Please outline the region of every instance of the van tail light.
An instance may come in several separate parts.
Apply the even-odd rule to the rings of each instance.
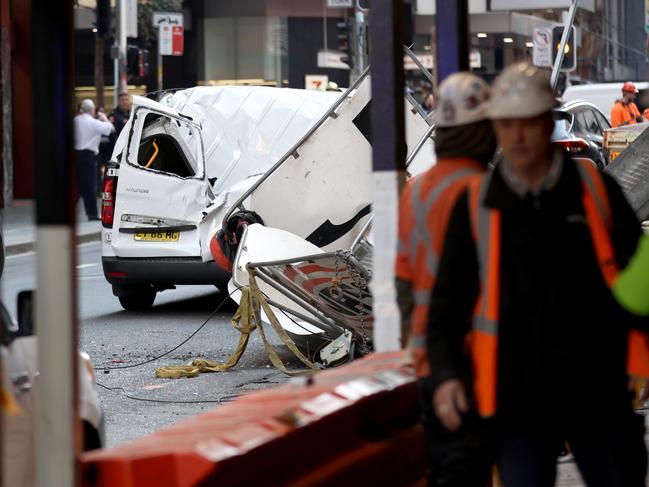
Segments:
[[[584,139],[580,138],[575,138],[573,139],[568,139],[558,140],[552,141],[556,144],[562,147],[570,153],[572,154],[581,152],[589,147],[589,145]]]
[[[102,208],[101,217],[103,226],[111,229],[113,225],[115,206],[115,202],[117,179],[110,176],[106,176],[103,181],[102,204]]]

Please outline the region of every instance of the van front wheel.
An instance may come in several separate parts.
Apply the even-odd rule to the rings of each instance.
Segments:
[[[118,297],[121,305],[125,310],[134,311],[139,311],[151,309],[156,296],[156,291],[148,289],[136,294],[131,294]]]

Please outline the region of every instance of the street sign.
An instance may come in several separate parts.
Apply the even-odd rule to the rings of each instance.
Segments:
[[[645,29],[648,34],[649,32],[649,0],[645,0]]]
[[[533,43],[533,64],[540,67],[551,67],[553,63],[552,32],[552,28],[534,28]]]
[[[308,90],[326,91],[327,86],[328,82],[328,75],[305,75],[305,88]]]
[[[481,54],[479,51],[475,50],[470,52],[469,59],[469,67],[472,69],[478,69],[482,67],[482,63]]]
[[[171,56],[182,56],[184,48],[184,28],[181,26],[172,26],[172,51]]]
[[[159,29],[159,40],[158,49],[160,55],[166,55],[179,56],[183,55],[184,45],[184,39],[183,14],[171,12],[154,12],[152,18],[153,25]]]
[[[165,24],[161,24],[159,27],[159,37],[158,50],[160,55],[172,55],[173,50],[172,43],[172,29],[171,25]]]
[[[154,27],[158,27],[163,24],[180,26],[184,26],[183,19],[183,14],[178,12],[154,12],[152,16],[152,24]]]
[[[344,62],[342,58],[347,56],[347,54],[341,51],[333,50],[319,50],[317,56],[317,66],[321,68],[341,69],[348,70],[350,69],[349,65]]]
[[[327,7],[332,8],[349,8],[353,7],[353,0],[327,0]]]

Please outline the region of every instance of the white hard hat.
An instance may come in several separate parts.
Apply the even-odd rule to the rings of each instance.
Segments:
[[[458,72],[447,77],[441,84],[439,88],[438,104],[433,117],[434,123],[439,127],[453,127],[476,122],[487,118],[485,109],[489,96],[490,91],[487,83],[477,76],[467,72]]]
[[[84,113],[90,113],[95,109],[95,105],[92,99],[84,99],[81,103],[80,107],[80,111]]]
[[[548,111],[557,106],[557,101],[546,73],[528,63],[524,62],[512,65],[505,69],[495,80],[492,89],[492,96],[487,108],[488,117],[492,119],[513,118],[531,118]]]

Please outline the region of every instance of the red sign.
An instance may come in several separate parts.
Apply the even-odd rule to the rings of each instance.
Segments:
[[[182,56],[184,48],[184,28],[181,26],[172,26],[172,56]]]

